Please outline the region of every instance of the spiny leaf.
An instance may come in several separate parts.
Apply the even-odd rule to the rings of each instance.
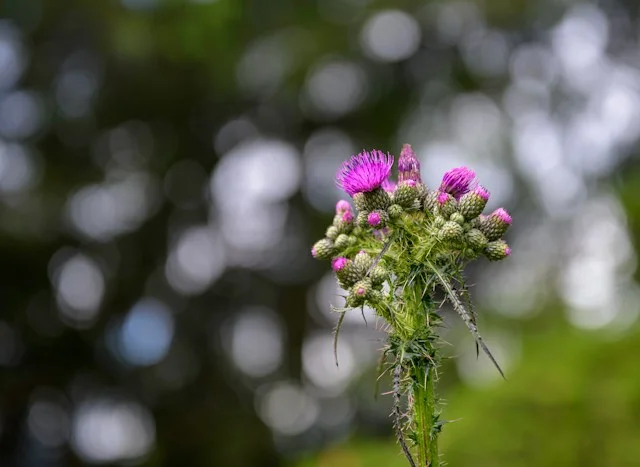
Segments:
[[[336,328],[334,332],[334,336],[333,347],[336,366],[338,367],[338,359],[337,348],[339,331],[340,331],[346,312],[346,310],[344,310],[340,312],[340,316],[337,323]]]
[[[447,280],[443,277],[441,273],[430,261],[426,260],[427,264],[437,276],[447,295],[454,309],[461,318],[474,337],[477,343],[488,357],[505,380],[506,378],[504,373],[482,338],[469,312],[465,309],[457,295]]]

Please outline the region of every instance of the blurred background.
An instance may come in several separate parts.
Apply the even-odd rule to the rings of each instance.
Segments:
[[[505,383],[482,355],[477,360],[472,338],[449,311],[442,333],[447,354],[439,389],[445,401],[442,451],[450,466],[640,466],[640,306],[636,246],[640,236],[640,64],[638,4],[630,0],[575,1],[279,0],[1,0],[0,5],[0,265],[0,465],[9,467],[102,465],[181,466],[397,467],[406,465],[391,431],[386,381],[375,391],[376,365],[383,339],[370,312],[348,314],[339,344],[339,369],[332,360],[333,305],[342,304],[328,265],[311,260],[308,248],[323,234],[341,194],[333,184],[340,162],[363,148],[379,148],[397,155],[403,142],[411,143],[422,161],[423,178],[433,188],[446,168],[470,164],[492,194],[489,209],[504,205],[516,219],[508,238],[515,254],[495,267],[482,259],[467,271],[483,333],[509,377]]]

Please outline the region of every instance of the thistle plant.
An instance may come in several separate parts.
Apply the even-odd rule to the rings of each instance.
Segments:
[[[383,321],[387,339],[381,357],[380,374],[391,373],[393,382],[393,422],[399,444],[411,466],[434,467],[439,466],[438,437],[443,425],[436,386],[441,358],[439,334],[442,318],[439,312],[444,297],[460,317],[475,339],[477,350],[482,349],[504,378],[503,373],[478,331],[463,275],[465,264],[483,255],[492,261],[504,260],[512,251],[502,238],[512,221],[507,211],[501,208],[488,215],[482,215],[490,193],[477,183],[475,173],[467,167],[454,168],[445,173],[439,187],[429,190],[422,181],[419,162],[410,145],[405,144],[399,157],[397,184],[390,180],[394,157],[377,150],[363,151],[344,162],[336,177],[337,184],[352,198],[356,212],[347,200],[337,202],[335,217],[324,238],[315,243],[311,251],[313,258],[330,261],[340,287],[347,291],[345,308],[333,308],[339,315],[334,344],[337,365],[337,338],[346,312],[354,308],[371,307]]]

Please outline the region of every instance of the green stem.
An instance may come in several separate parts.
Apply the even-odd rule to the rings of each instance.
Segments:
[[[433,364],[428,362],[423,366],[414,368],[413,374],[414,386],[415,431],[417,443],[419,465],[422,467],[439,467],[439,460],[437,438],[439,430],[436,425],[438,420],[437,413],[437,401],[435,393],[435,368]]]

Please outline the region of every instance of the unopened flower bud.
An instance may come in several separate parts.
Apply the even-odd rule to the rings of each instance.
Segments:
[[[416,186],[416,181],[409,179],[404,182],[400,183],[397,188],[393,195],[393,202],[405,208],[414,208],[414,202],[418,197],[418,190]]]
[[[451,221],[447,221],[442,227],[439,232],[439,236],[444,240],[457,240],[461,239],[464,234],[464,231],[461,225],[455,222]]]
[[[484,251],[485,254],[490,261],[496,261],[503,260],[511,254],[511,249],[505,241],[500,239],[500,240],[493,241],[489,242],[487,246]]]
[[[337,202],[336,207],[336,214],[342,214],[349,211],[349,212],[353,210],[349,202],[345,200],[341,200]]]
[[[457,212],[455,212],[450,216],[450,220],[457,223],[461,225],[463,225],[465,221],[465,219],[463,215]]]
[[[364,273],[355,265],[353,261],[343,257],[333,259],[332,264],[332,268],[336,274],[341,285],[345,288],[349,288],[364,277]]]
[[[311,251],[313,257],[317,259],[331,259],[335,251],[334,245],[332,239],[325,238],[315,243]]]
[[[460,199],[458,207],[461,214],[468,220],[474,219],[482,213],[488,201],[490,194],[484,187],[478,186],[472,191],[463,195]]]
[[[388,208],[391,204],[391,200],[390,196],[386,191],[381,188],[379,188],[372,191],[363,193],[364,199],[365,209],[368,211],[380,210],[384,210]]]
[[[363,272],[363,276],[367,272],[372,265],[374,260],[369,254],[364,251],[361,251],[355,256],[354,261],[355,265]]]
[[[420,171],[420,163],[410,144],[404,144],[402,148],[398,162],[398,182],[401,182],[411,180],[417,183],[422,183]]]
[[[512,218],[505,209],[499,208],[489,215],[481,219],[479,228],[485,235],[489,241],[497,240],[503,236],[512,222]]]
[[[436,208],[437,212],[441,215],[446,219],[450,218],[450,217],[457,209],[457,202],[455,198],[451,195],[444,192],[440,192],[437,197]]]
[[[403,210],[403,208],[397,204],[393,204],[388,208],[387,213],[388,213],[390,218],[397,218],[402,214]]]
[[[368,221],[368,217],[369,213],[366,211],[360,211],[357,216],[356,221],[356,225],[362,228],[366,228],[369,227]]]
[[[484,250],[488,243],[486,236],[478,229],[473,228],[467,232],[465,237],[467,243],[473,250],[480,251]]]
[[[350,240],[349,241],[349,236],[345,234],[340,234],[336,239],[334,245],[336,249],[341,250],[349,246]]]
[[[340,232],[337,226],[331,226],[327,228],[325,235],[328,239],[334,240],[336,239]]]
[[[435,217],[433,222],[435,227],[439,229],[443,227],[446,222],[447,222],[445,218],[439,215],[435,216]]]
[[[380,229],[386,226],[388,222],[388,216],[386,212],[377,210],[376,211],[370,212],[367,218],[368,224],[372,227]]]
[[[352,231],[355,225],[354,222],[354,216],[352,211],[345,211],[345,212],[335,215],[333,225],[338,229],[339,233],[348,233]]]
[[[372,285],[370,279],[364,279],[354,284],[350,291],[346,304],[351,307],[355,307],[363,305],[366,300],[371,293],[372,289]]]
[[[363,192],[359,192],[361,193],[357,193],[353,196],[354,204],[358,212],[366,211],[367,210],[366,205],[366,201],[365,196]]]
[[[424,207],[425,211],[434,214],[436,213],[438,203],[437,202],[438,197],[439,193],[438,191],[431,191],[427,190],[426,194],[424,196]]]
[[[388,273],[386,269],[379,265],[378,265],[371,270],[370,276],[371,280],[374,287],[377,287],[381,285],[386,281],[388,277]]]

